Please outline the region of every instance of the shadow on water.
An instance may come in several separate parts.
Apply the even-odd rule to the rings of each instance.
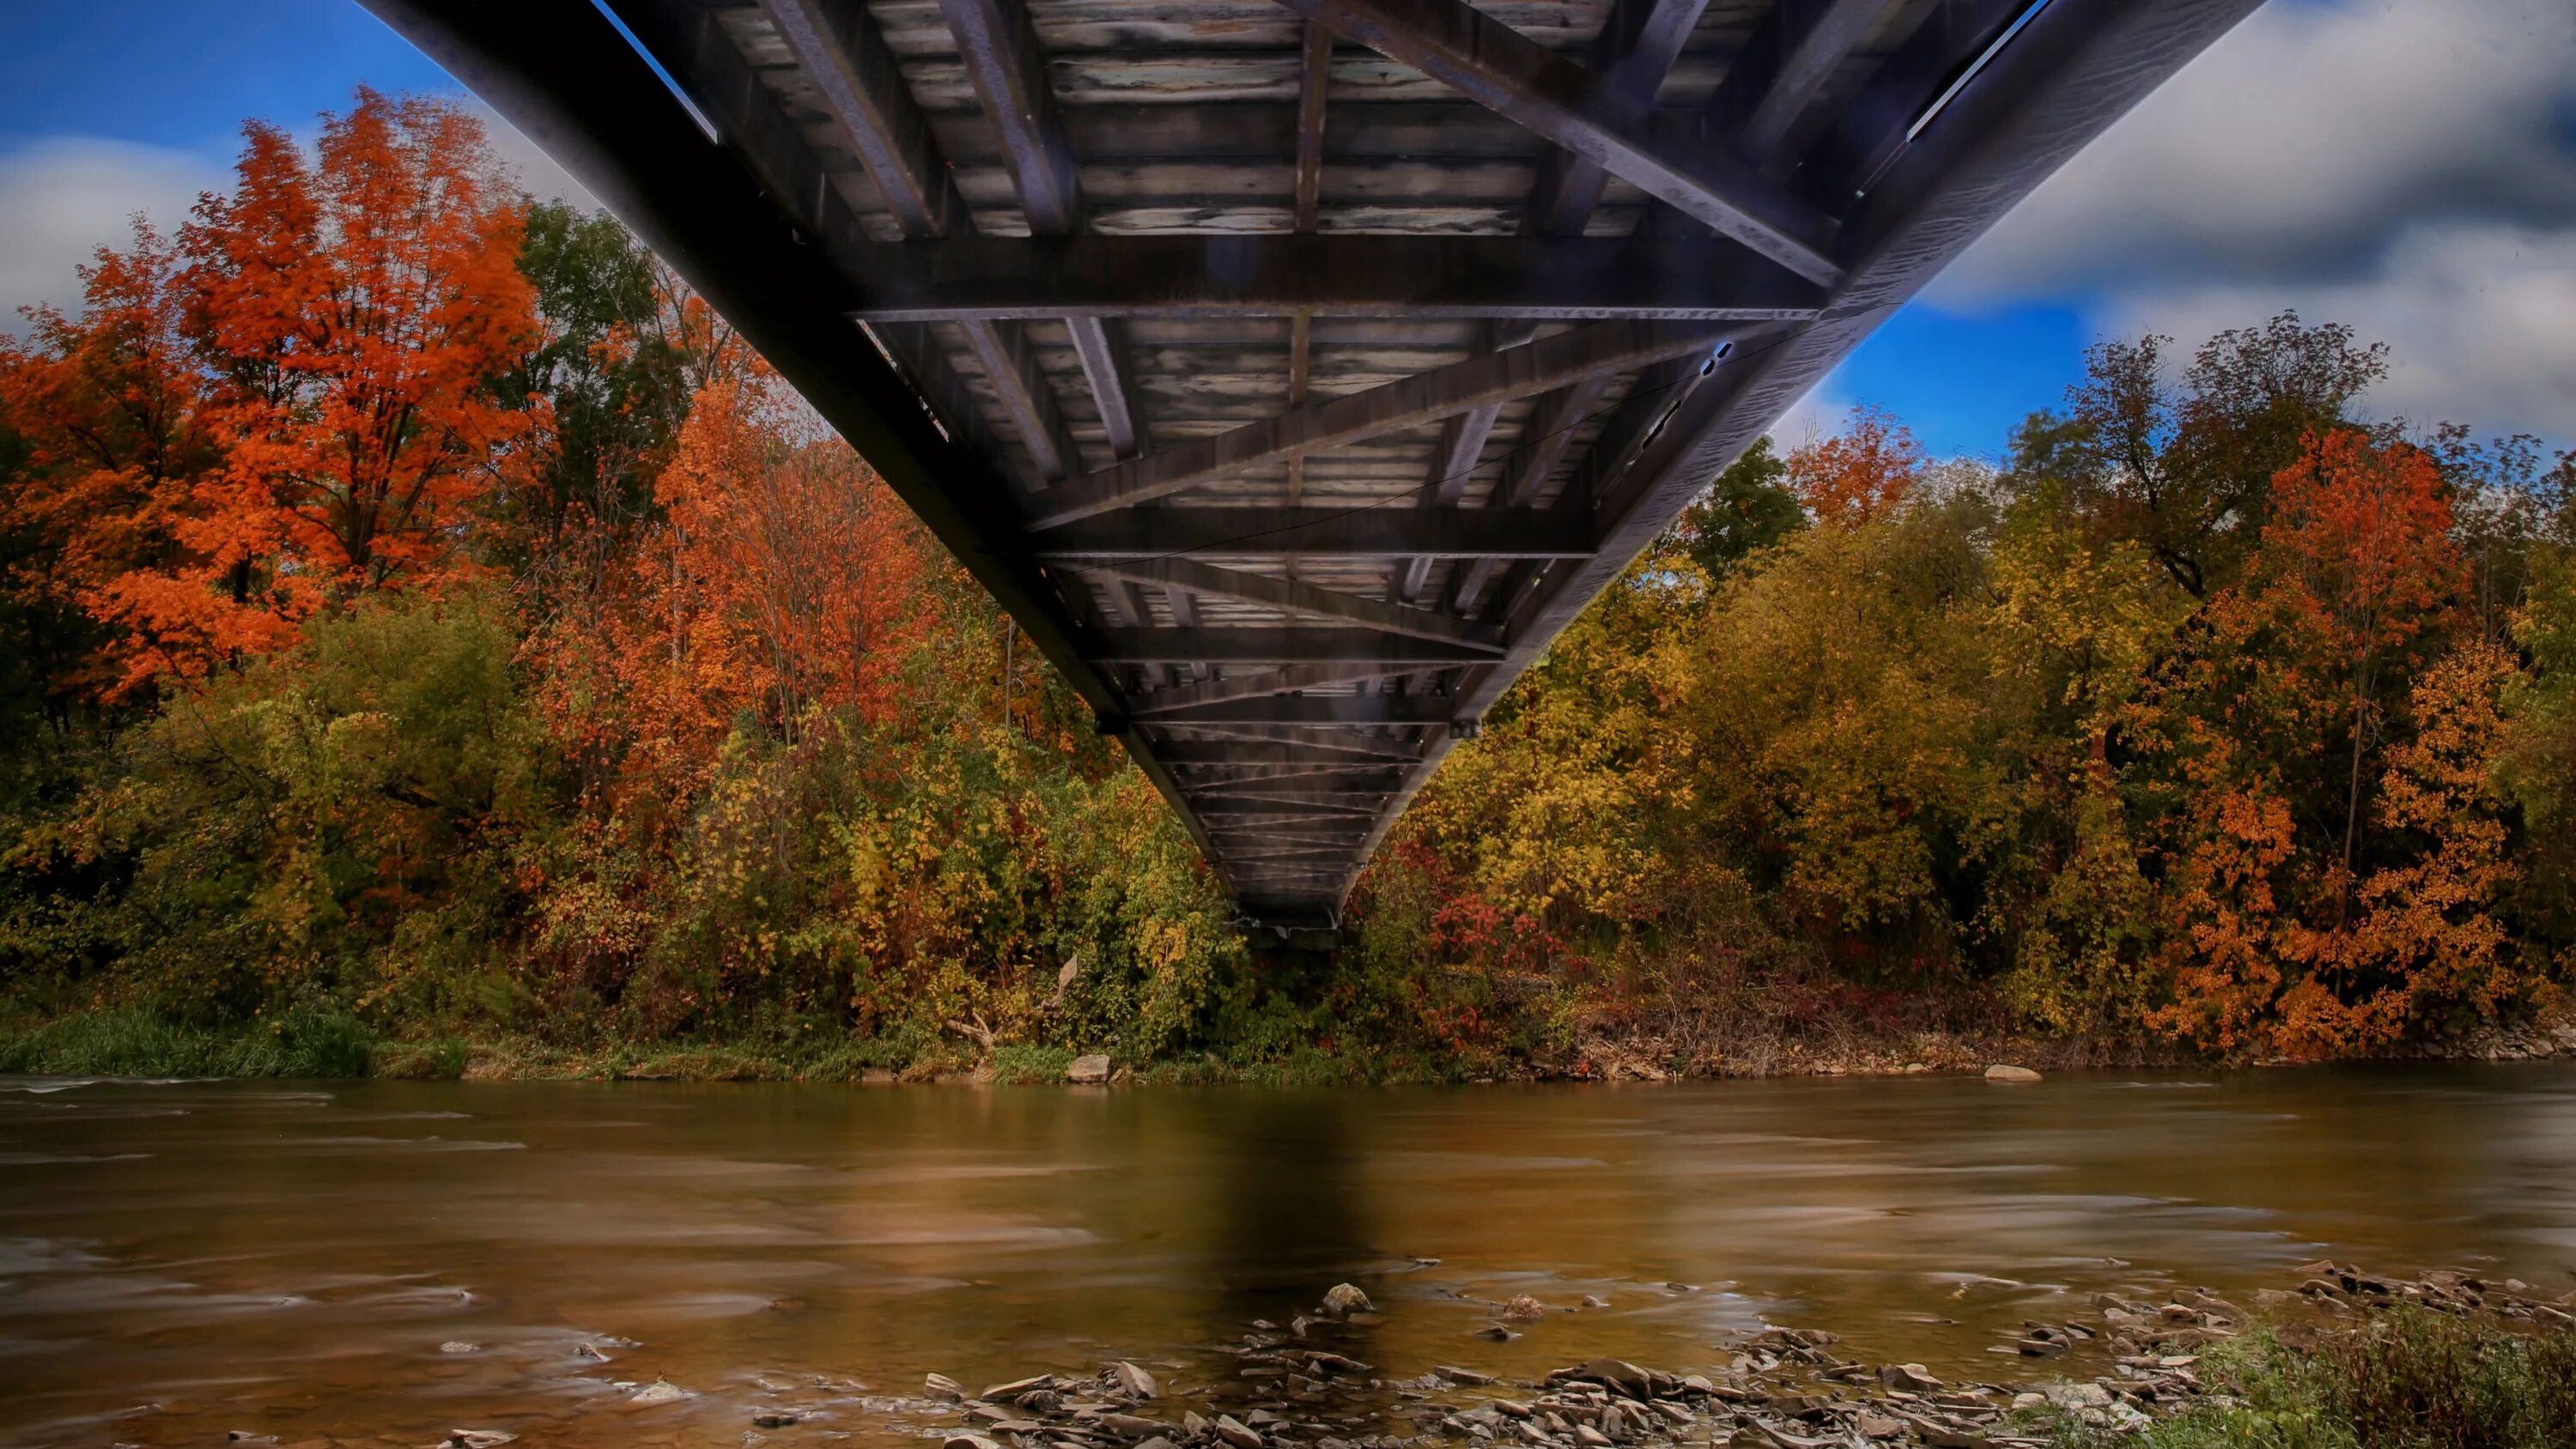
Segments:
[[[1224,1119],[1211,1127],[1233,1139],[1215,1166],[1220,1179],[1210,1185],[1209,1206],[1216,1217],[1208,1279],[1222,1291],[1221,1313],[1232,1315],[1291,1312],[1312,1306],[1330,1285],[1380,1265],[1370,1235],[1366,1175],[1359,1170],[1354,1113],[1366,1109],[1367,1097],[1341,1092],[1268,1092],[1239,1097],[1210,1098],[1207,1105]]]

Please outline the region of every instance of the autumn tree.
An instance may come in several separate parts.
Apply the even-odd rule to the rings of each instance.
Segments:
[[[2355,399],[2387,372],[2384,344],[2357,344],[2351,328],[2332,324],[2308,326],[2286,311],[2259,328],[2231,330],[2214,337],[2177,371],[2167,353],[2172,340],[2152,335],[2098,344],[2086,353],[2086,376],[2069,390],[2066,415],[2037,414],[2016,436],[2016,472],[2056,476],[2070,486],[2070,500],[2105,536],[2138,540],[2179,587],[2200,598],[2234,579],[2268,522],[2272,478],[2297,460],[2305,435],[2342,426]]]
[[[655,491],[663,521],[635,541],[615,605],[594,618],[561,617],[543,645],[553,664],[559,725],[589,753],[620,758],[626,797],[670,801],[696,787],[737,718],[755,720],[772,737],[793,739],[817,708],[883,720],[928,612],[917,607],[926,564],[916,524],[884,483],[841,442],[821,434],[777,384],[754,378],[701,389]]]
[[[477,120],[444,100],[388,98],[363,88],[348,114],[326,117],[312,157],[270,124],[249,123],[233,193],[205,196],[182,236],[191,334],[215,380],[209,422],[224,461],[179,503],[177,566],[132,573],[108,586],[108,607],[139,639],[128,677],[199,673],[230,655],[273,649],[324,603],[392,585],[435,585],[466,566],[460,528],[499,472],[520,464],[512,450],[526,424],[520,399],[496,396],[489,384],[534,340],[530,288],[516,268],[522,204],[501,178]]]
[[[2501,837],[2480,779],[2496,742],[2497,659],[2451,649],[2466,573],[2450,535],[2448,495],[2428,454],[2342,429],[2313,437],[2271,488],[2271,519],[2243,582],[2214,596],[2131,720],[2138,781],[2160,824],[2176,1000],[2159,1020],[2215,1045],[2329,1054],[2391,1039],[2430,1006],[2478,995],[2501,881],[2489,846]]]
[[[1671,547],[1688,555],[1711,581],[1722,579],[1753,556],[1807,525],[1800,501],[1787,485],[1789,469],[1765,434],[1717,476],[1706,493],[1692,502],[1672,529]]]
[[[84,307],[76,317],[45,306],[29,310],[30,332],[23,342],[0,337],[0,426],[17,440],[0,495],[0,531],[7,539],[0,583],[20,626],[12,632],[48,718],[60,729],[73,709],[115,697],[121,681],[116,638],[96,617],[105,594],[128,573],[169,567],[178,556],[177,532],[187,496],[219,459],[207,412],[206,386],[182,328],[184,299],[177,252],[158,232],[138,219],[126,250],[102,248],[81,272]]]
[[[1788,455],[1784,484],[1820,525],[1846,528],[1882,516],[1900,504],[1921,480],[1925,462],[1923,450],[1911,432],[1881,409],[1857,406],[1851,410],[1843,432],[1806,443]]]
[[[496,396],[531,400],[527,466],[504,472],[485,502],[485,557],[522,575],[548,598],[596,583],[611,554],[632,546],[635,530],[654,518],[654,483],[669,460],[696,390],[744,374],[752,359],[728,327],[658,259],[611,217],[547,200],[529,207],[517,264],[534,293],[538,340],[494,386]]]

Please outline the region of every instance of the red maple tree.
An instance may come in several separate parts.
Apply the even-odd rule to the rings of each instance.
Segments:
[[[185,325],[210,376],[209,429],[223,461],[167,502],[181,555],[169,568],[133,570],[102,587],[101,610],[132,630],[128,683],[164,673],[191,677],[238,653],[267,651],[293,637],[295,623],[333,599],[397,583],[432,587],[468,569],[463,526],[527,423],[524,410],[486,385],[535,339],[532,292],[515,265],[523,201],[503,181],[476,119],[443,100],[389,98],[362,88],[350,113],[326,118],[310,159],[277,127],[251,122],[232,194],[204,196],[183,235]]]

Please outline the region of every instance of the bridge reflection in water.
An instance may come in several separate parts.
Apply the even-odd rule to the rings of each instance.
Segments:
[[[753,342],[985,582],[1165,794],[1250,918],[1284,930],[1331,926],[1354,875],[1412,793],[1531,660],[1717,472],[1995,219],[2260,0],[1203,0],[365,0],[594,189]]]

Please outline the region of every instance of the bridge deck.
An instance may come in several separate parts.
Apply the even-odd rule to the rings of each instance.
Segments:
[[[1274,926],[1324,924],[1404,802],[1518,672],[1728,460],[2015,200],[2256,4],[2256,0],[1434,0],[608,0],[368,0],[595,189],[747,334],[987,582],[1168,796],[1249,915]]]

